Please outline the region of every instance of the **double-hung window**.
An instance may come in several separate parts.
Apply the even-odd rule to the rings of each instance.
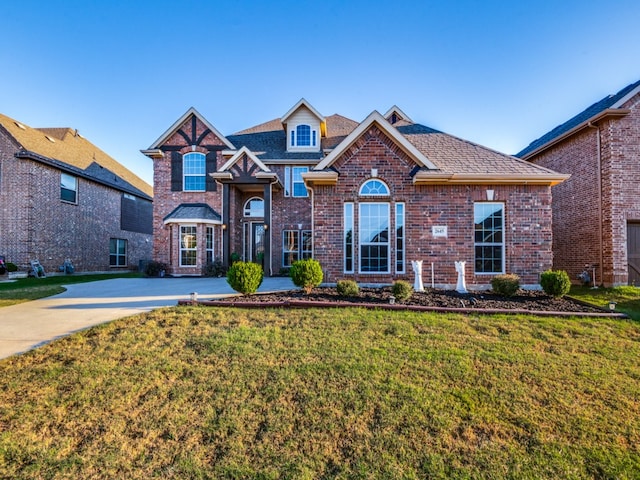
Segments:
[[[110,238],[110,267],[127,267],[127,239]]]
[[[209,226],[206,229],[206,260],[207,264],[213,264],[214,260],[214,228]]]
[[[306,124],[296,125],[296,128],[290,131],[290,147],[317,147],[317,131],[311,128],[311,126]]]
[[[205,191],[206,187],[206,157],[204,154],[197,152],[191,152],[183,155],[183,165],[184,191]]]
[[[77,203],[77,192],[78,182],[77,177],[66,173],[61,173],[61,200],[66,202],[73,203]]]
[[[504,204],[500,203],[484,202],[474,204],[474,238],[475,260],[475,273],[484,274],[497,274],[504,273]]]
[[[285,167],[285,196],[298,197],[308,197],[308,193],[301,174],[308,172],[308,167]]]
[[[389,235],[390,224],[389,219],[389,203],[359,203],[359,269],[361,273],[389,273],[389,266],[390,262],[389,253],[390,248]]]
[[[283,267],[290,267],[296,260],[303,259],[312,258],[312,236],[310,230],[283,230]]]

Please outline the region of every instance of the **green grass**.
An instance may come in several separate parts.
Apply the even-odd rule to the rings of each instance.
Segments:
[[[21,303],[46,297],[58,294],[65,291],[64,285],[89,282],[114,278],[138,277],[142,274],[133,272],[113,274],[90,274],[62,275],[50,276],[43,278],[36,278],[32,277],[23,279],[18,279],[13,282],[4,282],[0,283],[0,307]]]
[[[633,286],[623,286],[611,288],[601,288],[593,289],[589,287],[581,286],[572,286],[569,296],[599,306],[607,308],[610,301],[616,302],[616,311],[624,313],[628,315],[635,320],[640,320],[640,288]]]
[[[640,462],[640,324],[629,320],[446,315],[353,309],[255,310],[191,307],[175,307],[115,321],[54,342],[35,351],[0,361],[0,478],[396,478],[525,479],[638,478]]]

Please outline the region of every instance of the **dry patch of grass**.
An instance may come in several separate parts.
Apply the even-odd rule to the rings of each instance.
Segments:
[[[0,363],[0,478],[587,478],[634,478],[640,470],[640,327],[631,321],[487,316],[477,317],[359,310],[255,310],[185,307],[159,310],[94,328]]]

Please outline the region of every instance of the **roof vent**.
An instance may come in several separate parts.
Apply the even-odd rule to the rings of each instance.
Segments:
[[[55,139],[54,139],[50,136],[49,135],[45,135],[45,138],[50,141],[50,142],[55,143]]]
[[[17,127],[23,130],[26,130],[26,127],[22,124],[16,121],[17,122],[14,122]]]

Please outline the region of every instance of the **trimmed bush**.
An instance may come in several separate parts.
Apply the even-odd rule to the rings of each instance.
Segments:
[[[18,269],[17,265],[11,262],[7,262],[6,264],[6,268],[8,272],[17,272],[18,270]]]
[[[226,275],[226,269],[223,264],[221,260],[217,259],[211,263],[207,263],[203,268],[203,276],[212,277],[221,277]]]
[[[355,281],[351,280],[341,280],[337,282],[337,291],[340,296],[348,297],[349,296],[358,296],[359,292],[359,286]]]
[[[496,294],[501,295],[507,297],[511,297],[519,290],[520,286],[520,279],[518,275],[514,274],[502,274],[494,277],[491,281],[492,289]]]
[[[166,272],[167,268],[167,265],[161,262],[152,260],[148,262],[145,268],[145,275],[152,277],[157,277],[163,275],[162,272]]]
[[[314,259],[296,260],[292,265],[290,271],[290,276],[294,284],[304,290],[307,294],[311,293],[311,290],[321,284],[323,280],[323,273],[320,263]]]
[[[395,298],[398,302],[403,302],[409,299],[412,295],[414,291],[412,286],[409,282],[401,280],[397,280],[399,281],[394,282],[392,286],[392,293]]]
[[[236,261],[228,270],[226,278],[228,283],[232,289],[244,295],[247,295],[255,293],[263,281],[263,271],[261,266],[252,262],[248,262]]]
[[[562,270],[552,271],[554,270],[547,270],[541,274],[540,280],[540,284],[546,294],[558,298],[562,297],[568,293],[571,286],[571,282],[569,276],[566,271]]]

